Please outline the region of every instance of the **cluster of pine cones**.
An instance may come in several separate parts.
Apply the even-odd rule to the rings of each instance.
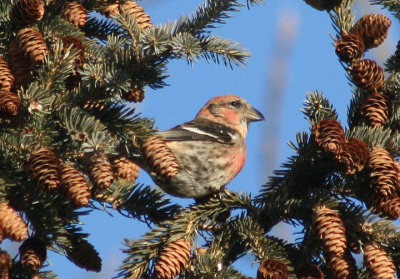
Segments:
[[[45,15],[46,9],[53,9],[60,13],[65,20],[78,27],[82,27],[88,22],[88,12],[84,6],[77,1],[69,1],[53,0],[47,7],[43,0],[19,0],[13,5],[11,17],[15,24],[19,29],[14,37],[9,43],[7,53],[8,57],[0,57],[0,116],[5,117],[11,117],[17,115],[20,109],[21,101],[17,93],[21,87],[27,86],[34,78],[35,66],[41,64],[50,51],[44,35],[37,29],[36,25]],[[149,16],[139,4],[133,1],[128,0],[126,1],[118,1],[101,9],[100,12],[108,16],[118,15],[123,12],[127,15],[135,18],[139,28],[144,29],[153,26]],[[81,80],[78,70],[84,62],[84,52],[85,54],[84,42],[71,36],[66,36],[61,38],[65,49],[70,47],[80,52],[80,56],[75,62],[75,69],[65,81],[65,85],[68,90],[78,86]],[[123,97],[126,101],[141,102],[144,98],[144,89],[136,84],[132,84],[132,88],[128,91],[123,93]]]
[[[382,147],[368,147],[361,139],[351,138],[346,139],[344,131],[340,123],[333,119],[324,119],[313,125],[312,134],[315,141],[324,151],[333,154],[336,160],[344,166],[346,174],[354,174],[366,168],[371,192],[366,203],[374,208],[377,212],[394,219],[400,218],[400,182],[399,178],[400,172],[400,164],[389,152]],[[392,98],[381,91],[385,81],[383,69],[374,61],[367,59],[362,59],[362,55],[367,49],[379,46],[386,38],[391,22],[385,15],[371,14],[362,17],[354,24],[350,33],[344,35],[338,39],[335,46],[338,57],[344,62],[349,63],[349,72],[353,82],[356,86],[366,92],[367,96],[360,109],[366,124],[372,127],[380,127],[386,123],[392,115]]]
[[[66,197],[74,206],[79,207],[86,206],[90,202],[91,194],[91,189],[85,175],[81,172],[71,163],[60,161],[52,150],[47,147],[41,147],[32,152],[28,162],[30,172],[32,177],[42,191],[57,191],[63,193]],[[20,248],[20,252],[21,262],[25,269],[33,274],[39,270],[43,264],[46,258],[46,245],[39,239],[33,236],[28,238],[28,226],[16,211],[8,204],[4,202],[0,204],[0,241],[6,238],[16,241],[24,241]],[[85,159],[88,175],[92,183],[94,190],[100,192],[111,185],[115,178],[133,184],[138,176],[139,168],[136,164],[124,157],[119,157],[113,158],[112,163],[105,155],[93,155]],[[101,267],[101,260],[93,246],[89,243],[82,239],[78,239],[74,249],[68,252],[68,257],[77,265],[88,270],[99,271]],[[11,263],[7,260],[3,270],[9,270]],[[1,251],[0,256],[5,255],[8,253]]]
[[[43,64],[47,56],[52,52],[47,41],[55,38],[47,38],[38,28],[38,23],[46,17],[46,12],[50,9],[57,12],[63,19],[79,28],[83,27],[88,22],[89,14],[84,5],[77,0],[68,1],[56,0],[51,1],[37,0],[17,0],[12,7],[10,17],[17,30],[8,45],[4,56],[0,56],[0,118],[6,121],[18,115],[21,109],[21,99],[19,94],[22,88],[27,87],[35,78],[35,68]],[[102,190],[107,189],[115,179],[133,184],[138,176],[139,168],[136,164],[124,157],[110,157],[100,154],[93,154],[82,159],[84,167],[80,169],[72,163],[59,159],[54,151],[50,147],[42,146],[31,152],[26,164],[33,180],[42,191],[53,191],[63,194],[76,208],[88,205],[93,194],[100,200],[104,200],[118,207],[118,201],[109,200]],[[34,276],[42,266],[46,258],[46,244],[35,236],[29,236],[28,226],[18,212],[5,201],[1,201],[0,206],[0,242],[6,238],[15,241],[24,241],[20,247],[20,262],[28,272]],[[139,28],[144,29],[153,26],[148,15],[137,2],[129,1],[116,1],[110,5],[101,7],[99,11],[108,17],[122,13],[135,18]],[[99,271],[101,267],[101,260],[93,246],[84,240],[78,239],[72,250],[67,251],[69,258],[77,265],[89,270]],[[79,54],[74,63],[74,70],[65,81],[66,90],[70,90],[80,84],[79,70],[85,62],[85,42],[72,36],[66,36],[61,38],[65,52],[68,48],[76,50]],[[4,251],[0,251],[0,278],[8,278],[12,262],[10,256]],[[126,101],[141,102],[145,96],[143,88],[133,84],[131,90],[122,96]],[[31,104],[29,109],[40,110],[40,105]]]

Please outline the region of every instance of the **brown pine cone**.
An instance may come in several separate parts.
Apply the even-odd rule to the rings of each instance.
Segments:
[[[8,64],[4,58],[0,56],[0,90],[9,91],[13,88],[14,84],[14,77]]]
[[[0,227],[0,243],[3,241],[5,237],[3,229]]]
[[[75,63],[74,64],[75,68],[81,66],[84,60],[85,53],[85,49],[83,43],[78,39],[72,36],[66,36],[62,38],[63,46],[64,51],[70,47],[71,47],[72,50],[76,50],[79,51],[79,56],[75,59]]]
[[[384,72],[380,65],[379,67],[375,61],[367,59],[361,59],[353,62],[350,71],[353,83],[360,88],[370,91],[379,90],[382,86],[384,82]]]
[[[321,270],[318,266],[314,264],[314,265],[309,264],[307,265],[303,265],[296,269],[296,275],[298,279],[324,279],[324,276]]]
[[[338,39],[335,45],[336,53],[338,55],[339,59],[346,62],[350,62],[355,59],[360,58],[361,58],[365,50],[365,45],[363,39],[357,34],[348,34],[343,36]]]
[[[16,38],[20,51],[26,55],[31,61],[34,64],[40,63],[49,52],[47,45],[43,36],[40,32],[32,28],[28,27],[27,28],[21,29],[17,32]]]
[[[159,257],[155,266],[156,279],[173,279],[177,275],[181,273],[186,267],[189,262],[190,258],[190,249],[191,245],[189,241],[183,239],[179,239],[181,240],[174,241],[167,244],[164,249],[161,253]]]
[[[68,163],[61,163],[61,181],[66,191],[67,198],[72,202],[78,207],[82,207],[88,205],[90,200],[91,194],[90,188],[86,179],[82,173],[75,169],[73,165]]]
[[[8,238],[14,241],[22,241],[28,237],[28,226],[18,213],[6,203],[2,202],[4,203],[0,203],[0,227],[4,234],[4,238]]]
[[[41,147],[32,152],[29,163],[30,165],[30,170],[33,177],[37,182],[39,186],[43,190],[52,190],[58,188],[60,184],[60,164],[59,160],[57,156],[51,148],[45,147]]]
[[[47,257],[47,252],[46,245],[43,241],[36,237],[31,237],[26,240],[22,244],[19,249],[19,252],[21,256],[21,263],[23,267],[31,273],[35,273],[39,271],[45,261]]]
[[[346,140],[337,156],[338,161],[346,166],[346,174],[354,174],[362,170],[367,162],[369,157],[369,151],[367,145],[363,141],[356,138],[350,138]]]
[[[0,112],[8,116],[14,116],[18,114],[19,112],[21,102],[17,94],[4,90],[0,90]]]
[[[146,166],[152,171],[161,176],[168,177],[172,178],[176,176],[178,172],[179,168],[178,162],[175,156],[168,146],[165,143],[161,137],[155,136],[150,136],[143,145],[143,151],[145,156]]]
[[[388,96],[380,92],[372,92],[366,99],[362,107],[361,113],[364,115],[370,125],[374,127],[379,127],[383,125],[392,115],[392,102]]]
[[[397,172],[397,177],[399,184],[398,182],[397,189],[399,194],[400,192],[400,163],[395,159],[394,158],[394,162]]]
[[[282,262],[278,260],[272,259],[267,259],[267,260],[261,263],[257,272],[257,276],[256,279],[267,279],[272,278],[281,279],[285,279],[289,278],[289,271],[287,265]]]
[[[32,71],[33,66],[29,58],[28,58],[20,51],[18,43],[16,39],[13,39],[9,44],[8,52],[10,59],[9,64],[15,79],[15,86],[18,87],[27,85],[32,79],[33,75],[33,69]]]
[[[392,196],[396,194],[398,187],[399,182],[398,177],[398,172],[395,160],[383,147],[376,147],[371,151],[368,163],[367,164],[369,172],[370,180],[371,180],[370,185],[374,192],[378,193],[382,196]]]
[[[364,262],[369,274],[368,278],[373,279],[393,279],[397,278],[396,275],[396,268],[390,256],[379,244],[375,243],[367,243],[364,247]]]
[[[134,184],[139,174],[140,169],[138,165],[128,159],[124,157],[119,157],[113,161],[113,167],[115,175],[118,179],[121,179]]]
[[[89,171],[90,177],[94,185],[99,189],[105,189],[107,188],[113,183],[114,179],[113,175],[112,166],[107,157],[108,156],[102,155],[94,155],[89,158],[88,159],[86,164]]]
[[[18,24],[22,25],[26,25],[34,23],[42,19],[44,15],[45,11],[45,3],[41,0],[20,0],[14,4],[12,11],[12,17]]]
[[[400,217],[400,197],[396,196],[383,196],[382,194],[378,193],[374,193],[370,196],[370,200],[368,202],[369,206],[370,206],[374,207],[377,212],[382,214],[390,218],[395,219],[399,219]]]
[[[124,2],[124,3],[120,5],[120,9],[124,11],[125,13],[134,18],[137,23],[139,28],[142,30],[147,29],[145,28],[153,27],[150,17],[138,3],[134,1],[129,1],[129,0]]]
[[[99,272],[102,266],[102,261],[98,253],[93,246],[93,245],[84,239],[73,240],[73,244],[70,250],[67,250],[67,255],[70,260],[76,265],[81,268],[84,268],[85,270]]]
[[[87,22],[88,18],[87,10],[86,9],[83,5],[78,2],[74,1],[70,2],[66,2],[62,7],[62,11],[61,11],[65,20],[68,21],[77,26],[80,27],[84,26]]]
[[[7,252],[3,251],[0,250],[0,278],[3,279],[10,279],[10,270],[12,266],[12,262],[11,257]]]
[[[351,253],[346,251],[346,253],[342,256],[337,256],[335,255],[327,258],[327,265],[334,275],[334,278],[339,279],[357,279],[357,268],[355,260],[352,256]]]
[[[316,208],[314,220],[316,230],[319,238],[325,251],[329,257],[342,257],[345,253],[347,246],[347,242],[345,232],[345,228],[343,223],[338,213],[334,210],[330,208],[324,206],[320,206]]]
[[[123,92],[122,96],[124,100],[131,102],[142,102],[144,99],[144,93],[145,93],[143,88],[135,84],[133,84],[131,88],[128,92],[124,91]]]
[[[335,154],[340,151],[341,147],[345,142],[345,136],[344,131],[341,125],[337,120],[329,119],[324,119],[315,124],[312,128],[312,134],[317,144],[327,152],[331,152]]]
[[[391,26],[391,22],[389,18],[382,14],[370,14],[362,17],[356,22],[351,30],[351,33],[356,33],[360,35],[363,39],[365,43],[366,48],[373,48],[378,46],[384,41],[387,36],[389,27]]]
[[[150,17],[138,3],[134,1],[128,0],[121,4],[115,3],[108,6],[100,11],[100,12],[104,14],[108,17],[115,16],[117,16],[124,12],[126,14],[134,18],[138,26],[141,30],[143,30],[149,27],[153,27]]]

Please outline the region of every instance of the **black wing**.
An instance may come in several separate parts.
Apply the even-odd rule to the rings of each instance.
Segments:
[[[222,124],[218,123],[205,119],[195,119],[195,120],[182,124],[173,128],[169,130],[157,133],[159,135],[165,140],[184,141],[190,140],[197,141],[195,140],[210,141],[219,142],[227,144],[233,144],[232,140],[234,135],[239,133],[233,129]]]

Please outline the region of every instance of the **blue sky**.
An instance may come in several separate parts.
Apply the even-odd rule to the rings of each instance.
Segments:
[[[272,170],[278,168],[292,152],[286,143],[294,139],[297,131],[308,131],[309,127],[300,110],[303,104],[307,91],[318,90],[325,93],[339,113],[339,120],[346,126],[347,106],[351,97],[351,91],[342,68],[335,54],[330,35],[334,33],[328,13],[315,10],[300,0],[287,0],[283,1],[268,1],[263,5],[255,6],[249,10],[245,7],[219,28],[212,30],[215,34],[239,42],[253,54],[244,68],[236,67],[232,70],[221,65],[210,64],[203,60],[191,66],[184,61],[173,61],[169,65],[168,87],[155,91],[147,89],[145,101],[136,107],[144,117],[151,117],[155,119],[155,126],[163,131],[183,122],[191,120],[206,101],[215,96],[225,94],[234,94],[242,96],[265,115],[266,122],[252,123],[247,140],[248,146],[247,162],[243,170],[227,187],[232,190],[249,192],[256,195]],[[103,269],[101,273],[85,272],[60,256],[50,253],[50,268],[59,274],[60,278],[110,278],[125,256],[121,252],[123,238],[139,238],[148,229],[134,220],[123,217],[112,211],[113,217],[103,212],[92,212],[89,217],[82,218],[84,231],[90,233],[89,241],[94,244],[103,260]],[[151,1],[140,2],[150,15],[154,24],[161,24],[178,18],[182,14],[189,14],[200,4],[201,0],[175,0]],[[247,257],[239,262],[238,269],[255,278],[257,265],[251,268],[253,258]],[[389,35],[389,49],[392,53],[399,37],[397,23],[393,20]],[[142,172],[138,182],[154,185],[147,176]],[[174,199],[177,203],[188,204],[192,200]],[[276,232],[285,236],[285,227],[281,227]],[[357,18],[368,12],[358,10]],[[278,92],[275,96],[271,91]]]

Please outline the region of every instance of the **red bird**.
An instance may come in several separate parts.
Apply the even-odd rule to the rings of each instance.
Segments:
[[[207,102],[201,109],[194,120],[175,127],[167,131],[159,132],[155,135],[160,136],[176,157],[179,167],[177,175],[173,177],[162,176],[153,171],[148,170],[154,182],[166,192],[174,196],[199,199],[219,191],[235,177],[242,170],[246,157],[246,147],[245,140],[249,122],[264,120],[264,116],[257,110],[250,106],[248,102],[240,97],[232,95],[225,95],[216,97]]]

